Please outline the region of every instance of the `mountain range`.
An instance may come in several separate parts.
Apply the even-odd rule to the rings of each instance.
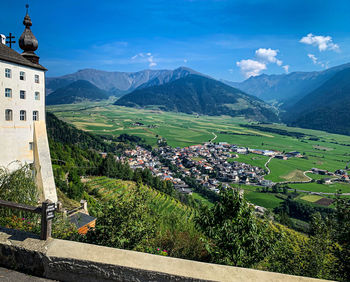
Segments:
[[[115,105],[134,107],[140,107],[155,106],[162,110],[169,111],[183,112],[190,114],[195,113],[209,115],[220,115],[241,116],[260,121],[278,121],[278,118],[272,107],[257,98],[216,80],[199,75],[192,74],[165,84],[141,88],[125,95],[116,101]]]
[[[350,135],[350,110],[350,67],[337,73],[330,79],[313,91],[305,96],[290,108],[284,115],[284,119],[290,126],[297,126],[337,133]]]
[[[97,87],[109,93],[114,96],[120,96],[130,92],[141,86],[144,87],[163,84],[188,75],[189,74],[199,74],[199,73],[189,68],[184,67],[180,67],[174,70],[145,70],[137,72],[111,72],[92,69],[86,69],[77,71],[77,72],[59,77],[46,78],[46,90],[48,95],[60,88],[67,86],[73,82],[80,80],[88,81]]]
[[[308,128],[320,129],[335,133],[350,134],[350,126],[346,108],[350,94],[347,83],[350,79],[350,63],[317,72],[294,72],[289,74],[275,75],[262,75],[250,78],[242,82],[219,81],[186,67],[181,67],[174,70],[146,70],[134,73],[120,72],[110,72],[88,69],[60,77],[46,79],[48,93],[47,104],[72,103],[83,100],[98,100],[105,99],[109,96],[123,96],[115,104],[136,107],[146,107],[155,106],[164,110],[213,115],[220,115],[243,116],[260,121],[275,121],[279,119],[290,125]],[[265,102],[273,102],[278,107],[279,117],[276,119],[276,110]]]
[[[242,82],[237,82],[223,81],[224,83],[256,96],[265,101],[270,101],[274,100],[278,102],[283,103],[282,108],[287,108],[320,86],[338,72],[345,69],[350,68],[350,63],[348,63],[322,71],[306,72],[293,72],[289,74],[269,75],[264,74],[250,78]]]

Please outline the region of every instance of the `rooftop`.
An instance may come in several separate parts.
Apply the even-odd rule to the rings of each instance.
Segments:
[[[80,212],[78,212],[69,217],[70,222],[71,222],[76,225],[76,226],[78,229],[95,220],[96,220],[96,218],[85,214]]]
[[[0,43],[0,60],[1,60],[18,64],[46,71],[47,69],[44,67],[42,65],[33,63],[25,58],[20,54],[14,50],[5,45]]]

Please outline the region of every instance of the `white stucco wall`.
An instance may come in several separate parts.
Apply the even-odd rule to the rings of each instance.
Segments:
[[[33,111],[39,111],[39,120],[45,120],[45,71],[12,63],[0,60],[0,166],[8,167],[13,170],[16,165],[8,165],[17,160],[23,163],[33,163],[34,157],[34,152],[30,148],[30,142],[33,142],[33,135],[34,131],[33,124]],[[5,110],[10,108],[13,112],[13,121],[5,121]],[[12,98],[5,97],[5,88],[12,88]],[[26,110],[26,121],[20,121],[20,110]],[[11,69],[12,74],[12,78],[5,78],[5,68]],[[26,91],[26,99],[20,99],[20,90]],[[24,71],[26,76],[24,81],[20,80],[20,71]],[[35,92],[40,92],[40,100],[35,100]],[[39,75],[39,83],[35,83],[35,74]]]

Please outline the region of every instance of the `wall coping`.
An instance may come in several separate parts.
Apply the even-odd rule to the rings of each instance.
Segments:
[[[50,239],[46,241],[42,241],[36,236],[32,234],[0,227],[0,265],[47,278],[63,281],[184,281],[255,281],[259,282],[270,281],[301,281],[322,281],[315,279],[288,275],[243,268],[226,266],[174,258],[161,256],[138,252],[57,239]]]

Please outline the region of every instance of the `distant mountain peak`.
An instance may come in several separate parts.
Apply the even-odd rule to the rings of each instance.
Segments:
[[[180,78],[190,74],[204,75],[190,68],[182,66],[173,70],[165,70],[167,69],[160,70],[148,69],[136,72],[129,72],[107,71],[100,70],[89,68],[78,70],[77,72],[59,77],[46,78],[47,94],[49,94],[58,89],[68,85],[74,81],[81,80],[86,80],[103,90],[107,91],[116,96],[130,92],[141,86],[160,85]]]

